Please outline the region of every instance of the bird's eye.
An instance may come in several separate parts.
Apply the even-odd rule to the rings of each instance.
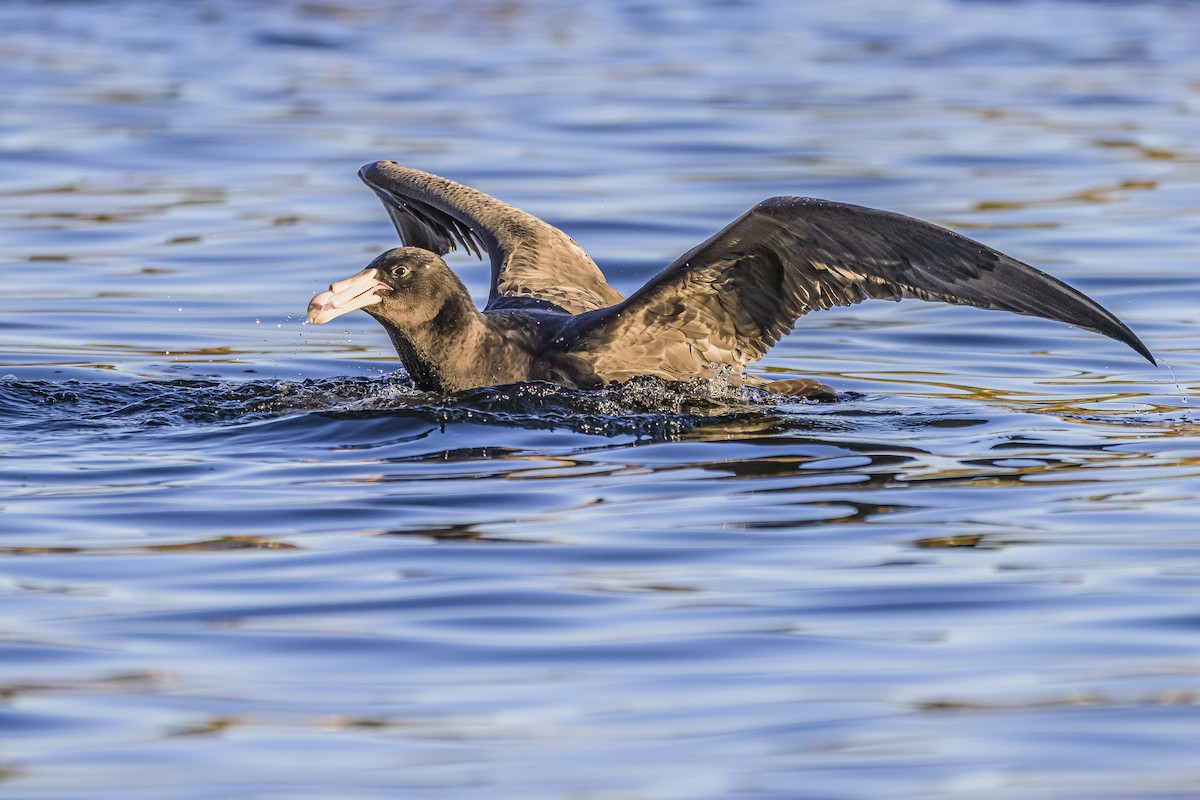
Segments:
[[[410,274],[410,270],[408,266],[398,265],[400,266],[393,267],[391,271],[392,276],[397,279],[404,279]]]

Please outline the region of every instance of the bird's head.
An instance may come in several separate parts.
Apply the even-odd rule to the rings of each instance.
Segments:
[[[427,322],[437,315],[450,295],[463,287],[441,258],[432,252],[414,247],[399,247],[384,252],[359,273],[330,285],[329,290],[316,295],[308,305],[308,321],[320,325],[353,310],[362,309],[381,322],[388,323],[402,330]]]

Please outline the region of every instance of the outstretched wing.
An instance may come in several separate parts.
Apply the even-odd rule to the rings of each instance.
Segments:
[[[503,307],[515,298],[530,298],[551,303],[573,314],[603,308],[623,300],[605,281],[603,274],[580,246],[559,230],[537,218],[474,189],[431,174],[404,167],[392,161],[379,161],[362,167],[358,176],[380,197],[404,244],[443,254],[460,247],[480,257],[485,250],[491,260],[491,283],[488,308]]]
[[[960,235],[927,222],[884,211],[804,197],[776,197],[763,202],[675,262],[621,304],[583,316],[560,340],[567,350],[584,357],[606,380],[619,380],[641,373],[679,379],[712,374],[712,366],[739,366],[762,357],[808,311],[851,305],[870,298],[896,300],[908,297],[1000,310],[1061,321],[1120,340],[1154,363],[1152,354],[1120,320],[1083,294],[1043,272]]]

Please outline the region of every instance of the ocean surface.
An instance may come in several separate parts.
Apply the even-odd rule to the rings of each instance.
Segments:
[[[313,798],[668,800],[802,798],[1197,798],[1200,783],[1200,3],[717,0],[696,3],[415,0],[33,2],[0,3],[0,796],[10,800],[309,800]],[[761,375],[819,377],[844,395],[833,405],[649,380],[594,393],[518,384],[438,397],[412,388],[379,326],[360,312],[319,327],[303,322],[309,298],[398,242],[383,209],[355,176],[359,165],[386,158],[465,182],[551,221],[583,244],[624,294],[764,197],[796,193],[890,209],[954,228],[1072,283],[1122,317],[1162,361],[1157,369],[1116,341],[1047,321],[921,302],[876,302],[807,316],[760,364]],[[486,297],[486,267],[460,253],[450,260],[476,297]]]

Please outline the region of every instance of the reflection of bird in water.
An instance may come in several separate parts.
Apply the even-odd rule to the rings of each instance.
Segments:
[[[893,213],[806,197],[777,197],[764,201],[664,269],[626,300],[612,288],[582,248],[556,228],[474,189],[387,160],[364,166],[359,175],[380,197],[406,246],[384,252],[362,271],[312,298],[308,319],[320,324],[354,309],[364,309],[385,328],[414,383],[423,390],[452,392],[482,386],[538,379],[586,389],[644,374],[678,381],[726,375],[734,382],[817,399],[834,399],[834,390],[810,379],[771,381],[744,373],[745,365],[762,357],[807,312],[866,300],[915,298],[1008,311],[1066,322],[1122,341],[1154,364],[1152,354],[1120,320],[1078,291],[1025,264],[941,227]],[[441,256],[458,246],[491,259],[491,295],[482,313]]]

